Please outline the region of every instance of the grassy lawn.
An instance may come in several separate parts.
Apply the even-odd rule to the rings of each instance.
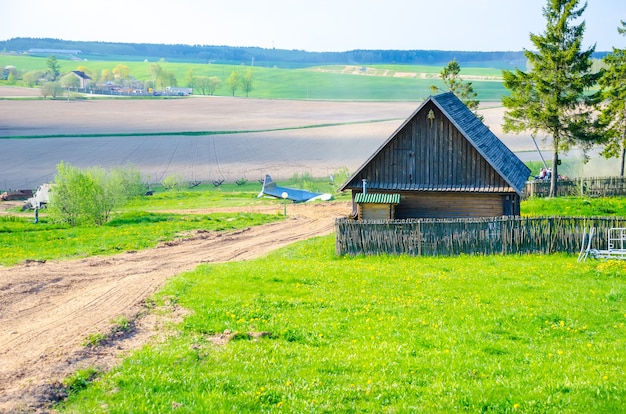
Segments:
[[[99,377],[83,391],[75,393],[59,408],[61,412],[182,412],[436,412],[611,413],[623,411],[626,401],[626,355],[624,345],[626,283],[626,263],[589,261],[580,265],[572,256],[391,257],[335,258],[333,236],[303,241],[254,261],[202,266],[173,280],[154,300],[175,302],[192,311],[168,342],[144,347],[112,371]],[[220,336],[230,339],[218,344]]]

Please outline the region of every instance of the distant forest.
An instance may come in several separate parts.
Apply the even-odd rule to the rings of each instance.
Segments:
[[[442,66],[455,59],[464,67],[491,67],[504,69],[518,67],[524,68],[526,60],[522,51],[497,51],[489,52],[422,50],[356,50],[341,52],[311,52],[300,50],[270,49],[254,47],[211,46],[203,45],[124,43],[95,42],[87,41],[73,41],[45,38],[14,38],[0,42],[0,51],[7,53],[27,53],[31,55],[44,55],[54,52],[57,56],[65,54],[84,59],[99,60],[155,60],[162,59],[173,62],[240,64],[263,66],[294,67],[341,64],[370,65],[379,64],[434,65]]]

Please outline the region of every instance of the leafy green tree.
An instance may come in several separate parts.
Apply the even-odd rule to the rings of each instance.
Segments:
[[[62,77],[60,81],[62,87],[66,88],[68,100],[69,98],[69,94],[72,89],[77,90],[80,86],[80,81],[78,77],[72,73],[70,72]]]
[[[166,71],[168,72],[164,72],[164,83],[163,81],[164,86],[176,87],[177,85],[177,80],[174,72],[172,71]]]
[[[49,81],[44,83],[41,87],[41,93],[44,98],[50,97],[55,98],[61,96],[64,90],[60,82]]]
[[[206,77],[208,76],[200,76],[195,79],[195,88],[203,95],[214,95],[215,91],[218,89],[221,84],[221,80],[216,76]]]
[[[53,189],[50,194],[49,213],[52,221],[65,223],[72,226],[83,225],[102,225],[108,221],[112,212],[124,204],[130,197],[140,194],[143,187],[140,181],[140,175],[135,169],[128,167],[107,173],[104,169],[95,167],[83,171],[62,161],[58,166]]]
[[[235,91],[239,88],[240,84],[239,75],[235,70],[233,70],[230,75],[227,79],[227,86],[229,91],[231,92],[232,96],[235,96]]]
[[[454,58],[440,73],[441,79],[448,91],[453,92],[481,121],[485,118],[477,112],[480,101],[477,100],[477,94],[474,90],[471,82],[463,81],[460,75],[461,69],[460,65]],[[430,89],[434,92],[432,93],[436,93],[441,89],[433,84]]]
[[[150,65],[150,72],[152,76],[152,83],[155,89],[156,88],[157,88],[162,80],[163,76],[163,72],[164,72],[161,66],[158,63],[154,63]]]
[[[30,72],[26,72],[23,76],[22,79],[25,85],[32,88],[33,87],[38,84],[43,75],[42,72],[32,71],[28,71]]]
[[[113,74],[109,68],[106,68],[101,71],[101,75],[100,77],[101,81],[106,83],[107,82],[111,81],[114,79],[114,75]]]
[[[47,60],[47,64],[49,79],[53,81],[57,80],[57,79],[60,74],[60,65],[54,55],[50,55],[48,59]]]
[[[127,166],[115,168],[109,172],[108,180],[113,183],[117,193],[119,193],[122,197],[122,203],[134,197],[141,195],[145,192],[145,184],[143,183],[140,171],[132,165],[125,165]]]
[[[62,86],[67,87],[74,89],[76,89],[80,87],[80,80],[76,75],[71,72],[62,77],[60,81]]]
[[[626,153],[626,49],[619,49],[614,47],[611,53],[607,54],[603,60],[606,66],[605,70],[599,81],[601,88],[601,94],[602,100],[598,107],[600,111],[599,121],[605,129],[605,135],[604,146],[602,154],[605,158],[621,158],[620,171],[620,176],[624,176]],[[617,28],[620,34],[626,35],[626,22],[621,21],[621,28]]]
[[[77,168],[63,162],[57,165],[57,171],[53,188],[50,194],[50,201],[48,205],[49,213],[51,219],[56,222],[61,222],[74,226],[87,223],[89,212],[92,208],[90,206],[96,184],[89,176]]]
[[[129,78],[130,74],[130,70],[128,66],[123,64],[119,64],[115,66],[111,72],[116,80],[119,84],[123,85],[125,80]]]
[[[206,95],[207,94],[209,81],[209,77],[205,76],[199,76],[195,78],[195,80],[194,84],[195,88],[194,93],[198,93],[202,95]]]
[[[250,92],[252,91],[254,82],[252,68],[248,68],[245,75],[241,78],[241,85],[242,89],[244,92],[246,97],[248,97]]]
[[[194,88],[196,85],[196,79],[197,79],[194,75],[194,73],[193,68],[189,68],[186,73],[186,81],[187,87],[192,88]]]
[[[216,91],[221,85],[221,80],[219,77],[215,76],[211,76],[210,78],[209,76],[209,81],[207,86],[207,90],[209,94],[210,95],[214,95]]]
[[[581,46],[586,23],[574,24],[574,21],[582,16],[587,4],[578,7],[579,0],[548,0],[543,12],[546,22],[545,32],[539,35],[531,34],[530,38],[537,51],[524,51],[531,67],[526,73],[518,69],[514,71],[503,71],[504,84],[511,94],[502,98],[506,108],[503,128],[505,132],[515,132],[530,131],[533,136],[540,133],[549,135],[552,139],[552,170],[550,196],[556,196],[559,159],[559,153],[566,152],[574,145],[580,145],[585,153],[598,138],[593,129],[593,99],[587,92],[596,84],[600,74],[591,72],[591,56],[595,49],[595,45],[583,51]]]
[[[181,175],[177,174],[173,174],[164,178],[161,183],[165,190],[179,190],[183,185],[183,178]]]
[[[10,72],[8,75],[7,80],[7,84],[10,85],[14,85],[16,80],[13,72]]]

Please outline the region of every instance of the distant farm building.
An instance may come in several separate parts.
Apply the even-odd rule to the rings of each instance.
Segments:
[[[17,71],[16,67],[11,65],[8,65],[4,67],[2,73],[2,80],[8,80],[11,73],[14,75],[12,76],[16,76]]]
[[[38,54],[70,54],[74,55],[77,54],[81,54],[82,52],[81,50],[67,49],[62,49],[40,48],[31,48],[29,49],[28,49],[27,53]]]
[[[71,72],[74,75],[79,79],[80,83],[79,89],[83,89],[84,90],[88,89],[90,82],[91,78],[86,74],[82,71],[75,70]]]
[[[167,87],[165,92],[169,95],[186,96],[193,94],[193,88],[177,87]]]
[[[453,94],[449,92],[427,98],[417,109],[347,181],[339,191],[352,191],[353,215],[366,220],[370,217],[392,219],[437,218],[468,218],[510,216],[519,215],[521,194],[531,170],[514,154]]]

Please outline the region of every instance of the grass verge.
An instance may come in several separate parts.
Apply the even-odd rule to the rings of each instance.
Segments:
[[[281,219],[279,214],[272,215],[251,213],[180,214],[137,211],[129,211],[120,214],[107,224],[99,227],[72,227],[52,223],[45,217],[40,217],[39,224],[34,224],[30,218],[13,216],[0,216],[0,265],[10,266],[26,260],[41,261],[53,259],[86,257],[96,255],[105,255],[154,247],[161,242],[173,240],[184,232],[192,230],[202,230],[215,231],[232,230],[265,223]]]
[[[534,198],[523,201],[521,205],[522,215],[529,216],[565,216],[588,217],[600,217],[611,216],[626,217],[626,197],[604,197],[600,198],[576,197]]]

